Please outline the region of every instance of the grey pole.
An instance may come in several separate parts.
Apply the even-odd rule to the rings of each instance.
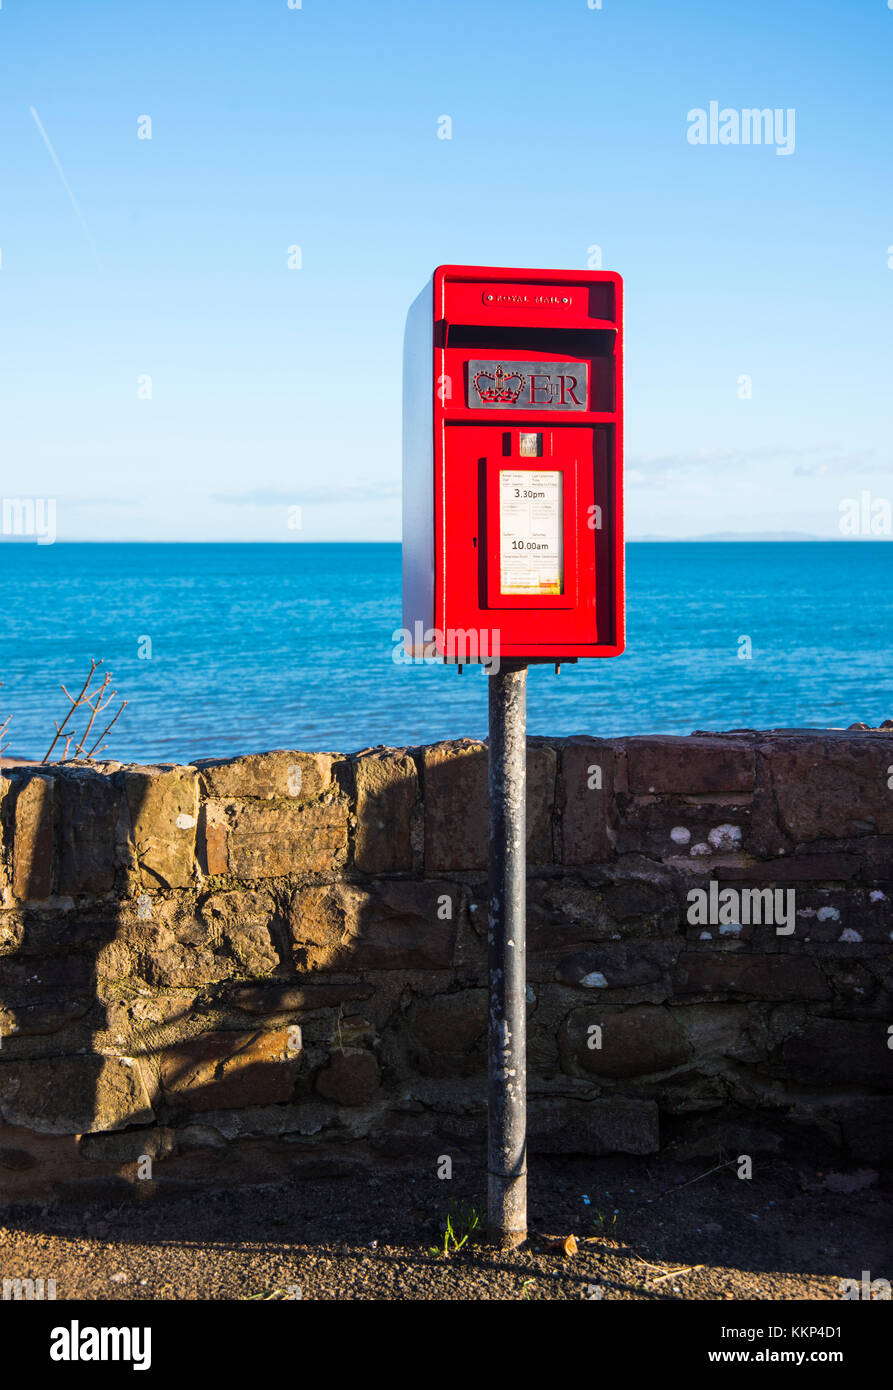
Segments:
[[[488,678],[489,728],[488,763],[489,812],[488,817],[489,861],[488,946],[489,1002],[488,1031],[488,1225],[491,1242],[506,1250],[521,1244],[527,1237],[526,1148],[526,662],[504,662]]]

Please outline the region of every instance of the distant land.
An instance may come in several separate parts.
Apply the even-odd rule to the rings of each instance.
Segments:
[[[787,542],[800,541],[809,542],[842,540],[859,538],[841,537],[826,537],[793,531],[747,532],[724,531],[712,533],[675,537],[657,534],[650,534],[626,537],[628,542],[675,542],[679,543],[702,542]]]

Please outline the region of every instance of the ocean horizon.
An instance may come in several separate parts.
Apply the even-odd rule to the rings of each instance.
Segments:
[[[11,715],[5,755],[40,759],[69,705],[60,685],[79,690],[93,658],[113,673],[117,700],[128,700],[101,756],[125,762],[180,762],[281,748],[350,752],[376,745],[414,745],[463,736],[487,736],[486,678],[479,669],[394,661],[402,618],[399,542],[64,542],[42,545],[8,544],[0,571],[0,724]],[[618,658],[533,668],[529,676],[528,727],[531,736],[611,736],[743,728],[876,726],[893,715],[889,647],[893,621],[893,551],[880,542],[694,539],[630,541],[627,554],[627,650]]]

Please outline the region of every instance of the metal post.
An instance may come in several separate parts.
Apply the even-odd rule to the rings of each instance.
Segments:
[[[491,1241],[506,1250],[521,1244],[527,1237],[526,1146],[526,696],[527,664],[522,662],[504,662],[489,677],[489,749],[488,753],[489,835],[488,971],[489,975],[488,1072],[488,1223]]]

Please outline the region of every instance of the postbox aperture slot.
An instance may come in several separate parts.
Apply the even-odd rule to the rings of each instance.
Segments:
[[[505,349],[521,351],[540,351],[557,355],[566,354],[571,357],[588,358],[614,356],[617,331],[613,328],[586,329],[552,328],[541,326],[521,327],[491,324],[475,325],[445,323],[445,346],[452,349]]]

